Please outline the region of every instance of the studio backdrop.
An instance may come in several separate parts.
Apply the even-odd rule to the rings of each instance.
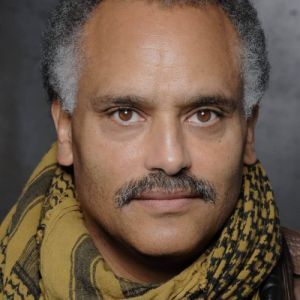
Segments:
[[[55,133],[50,114],[50,109],[45,92],[43,91],[40,70],[40,39],[49,12],[56,4],[57,0],[0,0],[0,202],[0,221],[4,216],[18,197],[26,180],[42,156],[55,140]],[[270,87],[262,102],[256,137],[258,157],[266,168],[273,185],[283,225],[300,230],[300,50],[300,0],[253,0],[267,35],[269,54],[272,67]]]

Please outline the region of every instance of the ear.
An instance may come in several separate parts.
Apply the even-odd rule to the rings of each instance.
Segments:
[[[73,164],[72,140],[71,116],[63,110],[60,101],[54,100],[51,107],[51,112],[52,116],[55,126],[57,134],[57,146],[58,144],[57,160],[59,164],[65,166],[69,166]]]
[[[247,129],[245,145],[243,161],[245,165],[250,165],[255,163],[257,159],[256,155],[255,144],[255,129],[258,117],[259,111],[259,107],[255,106],[252,111],[252,115],[248,118],[247,123]]]

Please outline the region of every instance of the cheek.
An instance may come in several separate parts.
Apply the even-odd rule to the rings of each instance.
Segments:
[[[110,174],[109,177],[118,182],[118,177],[122,177],[124,173],[130,172],[129,166],[139,159],[140,155],[138,141],[114,140],[112,134],[107,134],[101,125],[99,125],[99,121],[96,117],[88,115],[88,117],[84,116],[75,120],[73,128],[73,148],[74,160],[78,162],[78,167],[85,167],[92,170],[97,168],[97,171],[89,171],[96,174],[100,172],[99,176]]]
[[[190,149],[198,149],[193,151],[193,166],[191,172],[197,176],[202,177],[210,181],[214,184],[217,191],[218,200],[216,208],[222,210],[222,209],[231,210],[237,200],[240,190],[242,176],[244,145],[244,140],[243,127],[238,123],[234,126],[229,126],[224,132],[224,134],[217,139],[204,142],[200,140],[195,140],[190,143],[195,145]]]
[[[114,197],[117,190],[131,179],[137,178],[143,175],[141,156],[141,147],[140,143],[135,141],[119,143],[111,140],[107,135],[103,134],[95,124],[95,122],[77,122],[80,126],[74,126],[73,133],[73,142],[74,170],[77,190],[79,198],[83,206],[88,206],[92,214],[96,214],[100,211],[106,210],[108,215],[114,214],[115,208]]]
[[[228,177],[229,178],[238,171],[239,171],[241,167],[244,149],[244,134],[241,126],[225,126],[227,127],[220,136],[213,139],[202,140],[197,138],[192,138],[189,144],[193,157],[194,167],[198,169],[198,173],[202,171],[204,176],[205,172],[208,176],[224,178]]]
[[[74,157],[74,168],[77,196],[80,202],[85,218],[86,222],[94,222],[104,228],[110,228],[114,232],[114,226],[111,220],[115,220],[116,206],[114,199],[114,192],[115,194],[118,179],[112,172],[108,172],[104,164],[101,159],[94,159],[91,153],[88,154],[77,151],[79,155]]]

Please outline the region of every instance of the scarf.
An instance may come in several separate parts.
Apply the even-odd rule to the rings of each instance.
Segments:
[[[255,299],[259,299],[259,287],[275,266],[281,254],[281,236],[278,215],[269,181],[260,163],[243,167],[243,181],[240,196],[234,211],[215,240],[192,265],[168,281],[160,285],[135,283],[116,276],[94,245],[84,224],[80,205],[76,198],[74,183],[71,170],[60,167],[56,161],[57,145],[53,145],[31,176],[19,200],[1,225],[0,234],[0,299],[143,299]]]

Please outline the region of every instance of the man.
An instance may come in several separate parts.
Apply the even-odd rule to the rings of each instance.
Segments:
[[[0,250],[1,274],[1,294],[3,299],[126,299],[261,299],[274,295],[280,299],[293,299],[291,274],[286,269],[289,262],[282,238],[277,212],[268,178],[256,157],[254,133],[259,104],[267,84],[269,67],[266,55],[264,36],[254,9],[248,1],[101,1],[66,0],[60,2],[53,15],[44,39],[43,74],[52,104],[52,114],[57,133],[57,142],[45,156],[29,180],[19,201],[2,224]]]

